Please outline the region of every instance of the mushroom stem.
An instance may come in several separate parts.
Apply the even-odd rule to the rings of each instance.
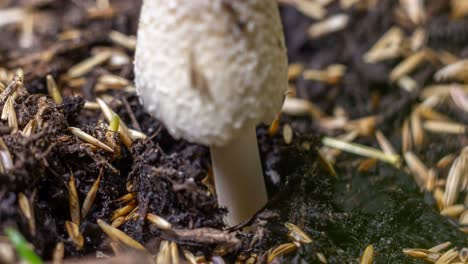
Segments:
[[[221,147],[211,146],[210,148],[216,191],[219,205],[227,208],[228,212],[226,220],[228,226],[233,226],[238,224],[252,216],[266,204],[267,200],[267,195],[258,148],[255,125],[248,125],[240,134],[237,138],[233,139],[229,144]]]

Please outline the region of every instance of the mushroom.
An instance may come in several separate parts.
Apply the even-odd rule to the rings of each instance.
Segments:
[[[267,196],[258,149],[256,133],[256,125],[262,122],[269,124],[280,110],[287,87],[287,56],[277,0],[144,0],[139,25],[135,62],[136,87],[142,103],[148,112],[163,122],[172,136],[210,147],[216,191],[219,205],[228,208],[227,224],[231,226],[246,220],[266,204]]]

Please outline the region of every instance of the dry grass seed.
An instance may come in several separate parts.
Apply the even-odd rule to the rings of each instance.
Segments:
[[[410,152],[406,152],[404,155],[405,160],[416,182],[420,188],[424,188],[426,184],[426,183],[430,177],[428,168],[425,165],[414,153]]]
[[[23,129],[22,133],[23,137],[28,138],[33,134],[34,134],[36,130],[37,124],[36,118],[32,118]]]
[[[158,264],[170,264],[172,263],[171,258],[171,252],[170,243],[167,241],[161,241],[159,251],[155,260],[155,263]]]
[[[392,145],[391,143],[380,130],[375,131],[375,135],[379,144],[380,148],[382,149],[385,154],[390,155],[396,155],[396,153],[395,149]]]
[[[132,200],[130,203],[125,206],[115,210],[113,214],[112,213],[111,221],[112,221],[122,216],[127,216],[131,211],[135,209],[138,204],[139,203],[135,200]]]
[[[268,264],[273,262],[277,257],[280,257],[288,254],[293,252],[297,250],[297,246],[293,243],[284,243],[286,244],[282,244],[275,248],[271,250],[272,251],[268,254],[267,261]]]
[[[166,220],[161,217],[154,214],[148,213],[146,217],[147,220],[159,228],[163,230],[168,230],[172,228],[172,225]]]
[[[288,145],[292,143],[294,134],[292,127],[288,124],[285,124],[283,127],[283,138],[285,143],[288,144]]]
[[[410,248],[408,249],[403,249],[403,253],[408,256],[414,258],[420,259],[433,263],[439,259],[441,255],[440,253],[434,251],[423,249],[418,249]]]
[[[76,187],[74,176],[75,175],[71,174],[68,185],[69,193],[69,204],[70,214],[72,222],[79,226],[80,224],[81,217],[80,216],[80,204],[78,194]]]
[[[409,121],[410,120],[406,119],[403,124],[402,129],[402,152],[405,153],[409,152],[412,148],[412,144],[411,133],[409,125]]]
[[[413,111],[410,117],[410,121],[411,127],[412,137],[414,141],[414,145],[418,148],[422,146],[424,142],[424,131],[422,127],[422,123],[418,111]]]
[[[463,124],[459,123],[450,122],[438,121],[425,121],[423,125],[424,129],[431,132],[435,133],[452,134],[456,134],[460,135],[465,134],[467,130],[467,126]]]
[[[440,213],[441,215],[446,216],[452,218],[458,218],[466,209],[466,207],[462,204],[455,204],[457,205],[453,205],[445,207],[444,208]]]
[[[320,109],[319,107],[315,105],[311,102],[307,100],[297,98],[288,97],[287,96],[282,108],[282,112],[289,115],[296,116],[310,115],[311,117],[315,119],[319,119],[325,115]]]
[[[397,27],[392,27],[380,38],[368,52],[364,54],[363,58],[366,63],[375,63],[384,60],[389,59],[393,59],[401,56],[401,46],[403,42],[404,38],[404,34],[403,30]]]
[[[458,252],[454,249],[450,249],[441,256],[435,263],[436,264],[447,264],[451,262],[453,260],[458,257]]]
[[[113,149],[97,139],[78,128],[74,127],[69,127],[68,130],[73,134],[85,142],[86,142],[98,148],[108,152],[113,153],[114,151]]]
[[[319,20],[325,17],[327,13],[327,11],[323,6],[318,3],[314,1],[304,0],[296,0],[292,2],[296,5],[295,6],[299,11],[307,16],[311,17],[311,18]]]
[[[46,79],[47,81],[47,85],[48,93],[51,97],[55,103],[59,105],[63,103],[63,99],[59,88],[54,79],[51,75],[47,75]]]
[[[117,45],[119,45],[127,49],[132,51],[135,50],[136,46],[136,37],[134,36],[129,36],[122,33],[114,30],[109,33],[109,37],[112,42]]]
[[[70,221],[66,221],[65,224],[67,232],[70,238],[78,249],[80,250],[83,249],[84,243],[84,238],[79,229],[79,226],[75,223]]]
[[[103,221],[99,219],[97,221],[98,226],[103,230],[103,232],[113,240],[121,243],[135,249],[144,251],[146,249],[141,244],[123,232],[111,226]]]
[[[112,52],[108,50],[104,50],[89,58],[70,68],[67,73],[67,76],[72,79],[75,78],[80,77],[84,75],[92,70],[99,65],[102,64],[111,58],[112,54]]]
[[[183,251],[182,249],[183,254],[185,258],[189,263],[190,264],[197,264],[197,261],[195,256],[189,251],[184,249]]]
[[[55,247],[53,253],[52,260],[52,264],[62,264],[63,262],[65,250],[64,248],[64,244],[63,242],[59,242]]]
[[[362,255],[360,262],[360,264],[372,264],[374,261],[374,257],[375,251],[373,245],[368,245],[370,246],[367,246]]]
[[[391,81],[395,81],[402,77],[411,73],[418,67],[420,66],[422,62],[426,59],[427,55],[427,53],[425,50],[421,50],[411,55],[404,60],[393,69],[390,74],[390,79]]]
[[[427,250],[430,250],[428,251],[439,253],[449,248],[452,244],[451,242],[447,241],[448,242],[444,242],[433,247]]]
[[[444,208],[454,204],[457,200],[459,196],[462,182],[462,177],[465,177],[468,167],[466,162],[468,155],[463,155],[463,153],[458,157],[456,158],[451,167],[447,177],[447,181],[445,191],[444,200]]]
[[[325,35],[337,32],[342,30],[346,28],[349,22],[349,16],[345,14],[335,14],[326,19],[316,23],[310,26],[308,30],[308,34],[310,38],[314,39],[319,38]]]
[[[84,200],[81,212],[81,217],[84,218],[86,217],[92,206],[94,202],[100,183],[103,172],[103,169],[101,169],[98,177],[95,182],[94,182],[87,195],[86,196],[85,200]]]
[[[313,242],[312,238],[308,235],[301,229],[297,226],[291,223],[285,223],[285,225],[288,229],[289,230],[288,235],[291,239],[298,242],[302,244],[309,244]]]
[[[36,233],[36,226],[35,219],[34,208],[32,205],[30,200],[24,194],[20,192],[18,195],[18,203],[21,210],[23,214],[27,220],[30,232],[34,237]]]

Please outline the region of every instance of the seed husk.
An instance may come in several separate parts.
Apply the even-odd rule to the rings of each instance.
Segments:
[[[408,249],[403,249],[403,253],[408,256],[411,257],[415,258],[420,259],[434,263],[436,260],[440,258],[441,254],[430,250],[413,248],[406,248]]]
[[[53,252],[52,263],[55,264],[62,264],[63,262],[64,257],[64,253],[65,249],[64,248],[64,244],[63,242],[59,242],[55,247]]]
[[[285,124],[283,127],[283,138],[286,144],[291,144],[292,142],[294,133],[292,128],[289,124]]]
[[[404,38],[404,34],[403,30],[397,27],[392,27],[385,33],[363,57],[366,63],[375,63],[383,60],[395,58],[399,57],[401,54],[401,45]]]
[[[77,248],[80,250],[83,248],[84,244],[84,238],[80,231],[79,230],[79,226],[73,222],[69,221],[66,221],[65,224],[67,232],[69,236]]]
[[[377,130],[375,134],[376,137],[379,144],[379,145],[385,154],[390,155],[395,155],[396,153],[395,149],[394,148],[390,142],[380,130]]]
[[[112,31],[109,33],[109,37],[112,42],[123,47],[127,48],[127,49],[132,51],[135,50],[136,46],[136,38],[133,36],[129,36],[117,31]]]
[[[75,78],[80,77],[84,75],[92,70],[97,66],[105,62],[111,58],[112,54],[113,53],[109,50],[104,50],[100,52],[99,52],[95,55],[91,57],[86,59],[68,70],[67,75],[70,78]]]
[[[367,246],[362,255],[360,262],[360,264],[372,264],[374,260],[374,255],[375,253],[373,245],[368,245],[370,246]]]
[[[167,264],[171,263],[171,254],[170,243],[167,241],[162,241],[160,245],[159,251],[157,255],[155,263],[158,264]]]
[[[23,129],[22,134],[23,136],[27,138],[34,134],[36,130],[37,124],[36,118],[32,118]]]
[[[114,150],[102,142],[78,128],[73,127],[69,127],[68,130],[74,134],[76,136],[85,142],[86,142],[93,145],[100,149],[113,153],[115,151]]]
[[[409,152],[412,148],[412,141],[410,132],[409,121],[410,120],[406,119],[403,124],[402,131],[402,152],[405,153]]]
[[[118,209],[114,211],[114,212],[111,219],[112,221],[118,218],[119,217],[128,215],[132,210],[134,210],[138,204],[139,203],[135,200],[132,200],[130,203],[125,206]]]
[[[411,127],[412,135],[414,142],[414,143],[417,148],[422,146],[424,142],[424,131],[422,127],[422,123],[418,111],[413,111],[410,118]]]
[[[133,141],[130,135],[129,130],[125,123],[123,122],[121,118],[120,119],[119,126],[119,130],[118,130],[120,138],[126,147],[130,150],[133,143]],[[96,100],[100,107],[104,115],[108,122],[111,122],[113,116],[116,115],[118,116],[102,99],[98,98]]]
[[[462,181],[462,178],[466,172],[467,168],[466,163],[466,159],[465,155],[461,154],[458,158],[456,158],[449,171],[445,190],[444,201],[444,208],[454,204],[458,198]]]
[[[433,247],[429,249],[428,250],[432,252],[436,252],[439,253],[445,250],[452,245],[452,243],[448,241],[446,242],[444,242]]]
[[[421,50],[411,55],[404,60],[394,68],[390,74],[390,79],[391,81],[395,81],[404,76],[409,74],[415,70],[418,66],[420,66],[427,56],[427,52],[425,50]]]
[[[190,264],[196,264],[198,263],[195,256],[189,251],[184,249],[183,251],[182,251],[185,258]]]
[[[337,32],[342,30],[346,28],[348,24],[350,19],[348,15],[344,14],[336,14],[331,16],[326,19],[316,23],[310,26],[308,30],[308,34],[310,38],[315,39],[331,33]]]
[[[453,260],[458,257],[458,252],[454,249],[450,249],[441,256],[435,263],[436,264],[447,264],[451,262]]]
[[[324,254],[320,252],[317,252],[316,255],[318,259],[320,262],[320,263],[324,264],[328,264],[328,261]]]
[[[27,219],[30,231],[33,236],[35,235],[36,231],[36,227],[34,213],[34,208],[31,204],[30,200],[22,193],[18,193],[18,203],[21,210],[26,219]]]
[[[154,214],[148,213],[146,217],[146,219],[159,228],[164,230],[168,230],[172,228],[172,225],[166,220],[161,217]]]
[[[291,223],[285,223],[285,226],[289,229],[288,236],[293,239],[293,240],[303,244],[308,244],[313,242],[312,238],[308,235],[302,230],[297,226]]]
[[[441,215],[447,216],[452,218],[456,218],[462,214],[466,209],[466,207],[462,204],[455,204],[457,205],[452,205],[444,208],[441,212]]]
[[[273,249],[268,255],[267,259],[267,263],[271,263],[278,257],[284,256],[297,250],[297,246],[293,243],[284,243],[286,244],[282,244]]]
[[[404,156],[405,160],[409,168],[413,175],[416,182],[420,188],[424,188],[426,183],[429,178],[429,170],[415,154],[411,152],[408,152],[404,154]]]
[[[172,264],[179,264],[180,260],[179,259],[179,252],[177,244],[175,242],[171,242],[170,244],[170,248]]]
[[[86,217],[92,206],[94,202],[100,183],[103,172],[103,169],[101,169],[98,177],[90,189],[83,203],[81,214],[82,219]]]
[[[425,121],[423,125],[424,129],[431,132],[435,133],[456,134],[462,134],[466,133],[467,129],[467,126],[463,124],[459,123],[442,121]]]
[[[103,231],[105,233],[112,239],[123,244],[135,249],[145,251],[145,250],[144,246],[123,232],[113,227],[106,223],[102,220],[98,219],[97,222],[98,225]]]
[[[51,97],[55,103],[59,105],[63,103],[63,98],[61,94],[60,90],[57,85],[54,79],[51,75],[47,75],[46,79],[47,81],[47,86],[48,92]]]
[[[68,185],[69,191],[69,206],[71,218],[72,222],[79,226],[80,224],[81,217],[80,216],[80,204],[75,182],[73,173],[71,174]]]

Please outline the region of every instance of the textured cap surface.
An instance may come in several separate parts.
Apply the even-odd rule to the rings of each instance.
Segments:
[[[139,28],[135,64],[135,70],[137,91],[147,111],[162,121],[174,137],[202,144],[224,146],[246,126],[263,122],[270,122],[280,110],[284,94],[287,88],[287,57],[283,34],[276,0],[145,0],[142,9]]]

